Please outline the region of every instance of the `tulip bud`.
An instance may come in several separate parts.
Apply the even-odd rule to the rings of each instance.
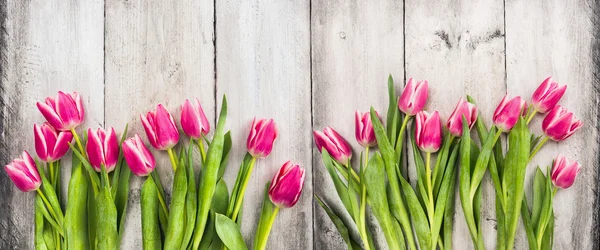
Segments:
[[[493,121],[495,126],[500,130],[504,132],[509,132],[517,122],[522,112],[525,105],[525,101],[519,96],[515,97],[509,100],[508,101],[509,95],[505,95],[501,102],[496,109],[493,116]]]
[[[551,139],[555,141],[561,141],[566,139],[570,136],[583,125],[582,121],[576,119],[573,114],[566,109],[560,106],[561,105],[556,105],[548,114],[544,119],[542,123],[542,128],[546,136]]]
[[[5,170],[12,181],[21,191],[26,192],[33,191],[38,189],[42,183],[36,164],[29,154],[25,151],[23,151],[21,158],[17,158],[7,165],[5,166]]]
[[[254,118],[251,128],[250,132],[247,139],[247,150],[253,157],[258,158],[263,158],[267,156],[271,153],[273,146],[274,142],[278,135],[277,127],[273,119],[262,119],[258,120]]]
[[[565,189],[570,187],[574,182],[578,173],[580,170],[580,166],[578,162],[570,160],[560,154],[555,160],[551,173],[551,179],[554,185],[559,188]]]
[[[532,99],[532,104],[535,111],[541,113],[546,113],[554,108],[565,92],[567,87],[567,85],[559,86],[557,82],[552,81],[552,77],[548,77],[543,81],[533,94]]]
[[[461,98],[457,104],[454,110],[448,119],[446,124],[451,134],[457,137],[461,137],[463,128],[462,119],[463,115],[469,123],[468,125],[469,129],[473,127],[477,118],[478,113],[477,108],[474,103],[470,103]]]
[[[134,134],[136,135],[123,141],[122,145],[123,155],[130,169],[135,175],[140,176],[146,176],[154,170],[155,166],[155,159],[151,153],[144,144],[138,134]]]
[[[436,111],[431,114],[425,111],[422,111],[416,114],[415,129],[415,141],[419,148],[423,151],[429,153],[435,152],[439,150],[441,143],[441,123],[438,111]]]
[[[268,192],[269,197],[273,204],[280,208],[289,208],[295,206],[301,195],[305,178],[305,170],[298,165],[294,165],[289,161],[284,164],[273,178],[270,185]]]
[[[115,129],[111,127],[107,134],[103,129],[99,128],[95,131],[88,129],[88,140],[86,146],[86,150],[90,163],[96,172],[101,172],[102,166],[103,164],[107,172],[111,172],[115,167],[117,163],[119,155],[119,146],[116,135],[114,130]]]
[[[179,137],[179,132],[171,115],[165,108],[161,103],[157,107],[155,112],[148,112],[146,116],[140,115],[141,120],[143,125],[148,139],[151,145],[155,148],[159,150],[165,150],[170,149],[177,144]]]
[[[407,83],[400,97],[398,104],[399,109],[409,116],[414,115],[419,112],[423,109],[426,103],[428,94],[428,83],[426,80],[420,81],[414,85],[412,77],[410,78]]]
[[[207,135],[210,130],[210,125],[206,116],[198,99],[193,103],[187,99],[182,106],[181,117],[180,121],[184,132],[191,138],[196,139],[200,139],[203,135]]]
[[[81,98],[79,94],[75,92],[71,94],[67,94],[59,90],[58,95],[56,100],[51,97],[46,98],[45,103],[38,102],[37,106],[39,110],[48,122],[56,129],[60,131],[68,131],[82,123],[84,116],[84,111]]]
[[[355,137],[359,144],[365,147],[371,147],[376,145],[377,143],[369,111],[363,114],[356,110],[355,117]]]
[[[324,147],[334,160],[343,165],[348,164],[348,160],[352,157],[352,152],[351,148],[344,138],[340,136],[337,132],[330,127],[326,127],[322,132],[316,130],[313,132],[314,136],[315,143],[320,153]]]
[[[53,162],[60,159],[65,155],[69,148],[69,144],[72,140],[73,136],[70,131],[63,131],[57,132],[49,123],[45,123],[41,126],[34,124],[35,149],[38,156],[42,161],[49,162]]]

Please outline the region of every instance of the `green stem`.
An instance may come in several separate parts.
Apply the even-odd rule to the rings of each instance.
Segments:
[[[546,135],[542,140],[536,147],[532,152],[529,158],[528,162],[532,160],[535,155],[536,155],[543,145],[547,142],[549,138]]]
[[[264,250],[266,247],[269,235],[273,224],[277,214],[279,210],[279,207],[275,207],[268,222],[264,231],[265,232],[257,232],[261,235],[256,243],[255,241],[255,245],[254,249],[257,250]]]
[[[530,122],[533,118],[537,112],[538,111],[534,110],[533,111],[531,114],[528,118],[526,124],[529,124]]]
[[[56,221],[58,221],[58,217],[59,218],[56,213],[52,206],[50,204],[46,197],[40,189],[38,188],[36,191],[40,196],[47,207],[49,211]]]
[[[86,153],[81,142],[79,137],[77,133],[73,127],[71,130],[71,132],[72,134],[75,139],[81,153],[84,158],[87,158]]]
[[[156,189],[157,187],[158,193],[157,191],[158,198],[164,213],[167,218],[169,217],[169,213],[168,209],[166,205],[166,203],[161,191],[157,185],[155,180],[153,178],[151,174],[147,176],[149,177],[148,178],[152,179],[152,180],[155,184]]]
[[[177,164],[176,159],[173,152],[172,148],[168,148],[170,149],[167,149],[168,154],[174,171],[175,172],[177,168]]]
[[[398,160],[399,156],[399,147],[401,147],[403,140],[405,130],[407,126],[408,121],[410,120],[411,116],[406,115],[403,120],[398,137],[396,142],[395,149],[397,154],[396,157]]]
[[[111,189],[109,175],[108,177],[108,172],[104,164],[101,165],[102,171],[101,171],[104,175],[104,176],[106,183],[106,187],[109,189]]]
[[[367,200],[366,187],[364,183],[362,183],[361,186],[361,195],[360,214],[359,212],[360,220],[360,228],[361,232],[360,232],[363,242],[365,249],[365,250],[369,250],[371,249],[366,228],[366,206]],[[364,167],[365,169],[368,165],[369,152],[369,148],[368,145],[365,149],[365,163]],[[365,171],[364,169],[362,170]]]
[[[429,203],[427,207],[429,220],[430,228],[433,228],[434,218],[434,208],[433,193],[431,179],[431,167],[430,169],[431,161],[431,153],[427,151],[426,156],[426,180],[428,196],[428,201]],[[435,247],[435,243],[432,243],[432,246]]]
[[[206,153],[204,147],[202,139],[198,139],[197,143],[199,148],[200,153],[202,158],[202,162],[204,162],[206,157]]]
[[[47,164],[48,168],[48,170],[50,178],[50,182],[53,187],[56,187],[56,183],[54,183],[55,177],[54,179],[55,174],[54,167],[52,162],[48,162]]]
[[[257,160],[254,156],[249,164],[248,169],[248,170],[245,177],[244,175],[243,181],[236,199],[234,209],[231,218],[234,221],[236,221],[240,209],[243,202],[244,193],[246,188],[251,174],[256,161]]]

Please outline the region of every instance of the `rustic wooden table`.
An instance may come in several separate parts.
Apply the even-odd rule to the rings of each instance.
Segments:
[[[318,194],[337,204],[331,182],[322,165],[319,152],[313,148],[312,130],[332,126],[339,131],[358,149],[353,136],[355,110],[367,111],[370,105],[381,111],[387,107],[386,80],[389,73],[395,77],[397,91],[401,90],[406,78],[428,79],[430,86],[429,109],[438,109],[445,121],[459,97],[469,94],[475,98],[488,123],[495,107],[506,92],[523,95],[526,99],[548,74],[569,87],[561,102],[586,123],[581,130],[561,145],[552,143],[541,151],[530,166],[550,164],[553,156],[560,153],[579,160],[583,167],[575,186],[556,196],[556,249],[599,249],[598,216],[599,149],[600,7],[597,1],[491,0],[471,1],[405,0],[356,1],[342,0],[250,0],[238,1],[188,0],[174,1],[152,0],[92,0],[70,1],[31,0],[0,0],[0,163],[6,164],[24,148],[33,152],[32,125],[44,121],[35,107],[36,102],[61,90],[80,92],[85,100],[86,127],[115,126],[120,132],[128,122],[132,133],[144,133],[138,116],[162,102],[176,114],[184,99],[198,97],[214,126],[216,105],[224,93],[228,96],[230,113],[228,125],[235,143],[226,180],[231,185],[245,149],[245,139],[253,116],[275,118],[281,132],[271,157],[259,161],[249,185],[244,207],[242,231],[248,244],[252,241],[265,183],[286,160],[290,159],[307,169],[306,185],[300,202],[292,209],[283,210],[275,223],[268,249],[344,249],[344,244],[324,211],[313,202],[312,194]],[[2,172],[0,176],[0,249],[33,249],[33,194],[20,193]],[[134,176],[123,249],[141,249],[139,194],[141,179]],[[493,249],[496,243],[492,182],[484,182],[483,226],[487,248]],[[461,208],[456,206],[454,249],[472,249]],[[173,179],[166,155],[159,154],[159,170],[168,187]],[[516,249],[527,249],[527,243],[522,230],[518,233]],[[539,117],[532,126],[537,133],[541,133]],[[67,181],[70,169],[65,168],[62,178]]]

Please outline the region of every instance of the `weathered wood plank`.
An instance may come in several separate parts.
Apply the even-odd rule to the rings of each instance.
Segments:
[[[312,3],[312,76],[313,129],[320,130],[329,125],[343,135],[354,149],[353,165],[357,167],[363,147],[356,142],[354,132],[355,111],[368,112],[371,105],[384,117],[387,110],[387,78],[390,73],[394,76],[396,87],[399,92],[404,84],[403,19],[403,3],[396,1],[384,1],[374,4],[358,1],[335,0],[337,1],[317,1]],[[330,219],[320,206],[314,203],[314,249],[346,249],[345,244]],[[345,211],[336,193],[332,182],[323,165],[320,153],[311,141],[313,164],[314,192],[340,211]],[[383,247],[385,241],[378,227],[374,225],[371,230],[375,233],[379,245]],[[375,218],[370,218],[370,222],[376,223]]]
[[[155,109],[158,103],[164,104],[172,113],[176,122],[179,123],[180,106],[186,98],[199,98],[214,130],[214,88],[213,1],[195,1],[191,0],[181,1],[129,1],[107,0],[106,5],[106,118],[106,126],[115,126],[120,132],[128,122],[131,135],[138,132],[142,138],[146,139],[139,115]],[[142,249],[139,194],[142,178],[132,177],[132,182],[125,233],[121,245],[123,249]],[[172,169],[166,152],[153,150],[157,161],[157,169],[169,197],[173,177]],[[189,140],[181,133],[180,142]]]
[[[585,2],[541,1],[526,1],[508,0],[506,4],[506,50],[508,91],[529,98],[539,83],[551,74],[560,84],[568,84],[567,91],[559,104],[567,108],[584,122],[584,127],[570,138],[560,143],[549,142],[538,154],[529,166],[526,187],[530,187],[536,165],[548,166],[559,153],[578,161],[583,165],[576,182],[570,189],[557,191],[554,203],[556,228],[554,242],[555,249],[592,249],[593,244],[597,239],[592,239],[591,232],[597,230],[593,224],[592,215],[598,211],[592,197],[597,196],[598,152],[598,91],[597,86],[598,82],[596,58],[591,52],[593,43],[597,40],[595,27],[599,25],[597,15],[594,20],[592,10]],[[542,115],[538,115],[530,127],[537,134],[541,134]],[[527,247],[526,235],[521,232],[515,248],[522,249]]]
[[[253,118],[274,118],[280,131],[273,150],[269,157],[257,161],[245,194],[242,216],[242,232],[247,245],[252,246],[261,208],[266,183],[287,160],[297,163],[306,170],[305,184],[302,196],[294,208],[280,210],[272,229],[267,249],[310,249],[312,245],[312,190],[311,165],[310,64],[309,1],[250,0],[241,2],[231,1],[220,1],[216,2],[217,94],[218,100],[224,94],[228,96],[229,112],[228,128],[232,131],[233,146],[228,168],[225,178],[231,190],[241,161],[246,151],[246,140]]]
[[[104,123],[103,72],[103,1],[90,1],[81,3],[40,1],[35,1],[0,1],[0,14],[2,21],[0,45],[0,67],[1,71],[0,90],[0,162],[6,164],[19,155],[22,150],[27,150],[35,157],[33,141],[33,123],[41,124],[45,121],[34,105],[48,96],[56,96],[58,90],[69,92],[76,91],[82,95],[86,111],[85,126],[100,126]],[[21,193],[3,172],[0,176],[0,190],[4,201],[0,206],[0,249],[33,249],[34,223],[34,193]],[[70,164],[67,158],[63,163],[62,182],[67,183],[70,173]],[[62,189],[66,191],[67,184]]]

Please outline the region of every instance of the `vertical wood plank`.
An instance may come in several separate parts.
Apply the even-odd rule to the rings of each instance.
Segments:
[[[129,137],[137,133],[147,142],[139,116],[155,108],[158,103],[164,104],[174,117],[175,121],[179,124],[180,106],[186,98],[199,98],[213,129],[214,113],[214,46],[213,41],[214,29],[213,22],[214,10],[213,1],[163,1],[159,0],[147,1],[137,0],[131,1],[107,0],[106,8],[106,126],[115,126],[118,131],[122,131],[126,123],[129,123]],[[139,193],[141,184],[146,178],[132,177],[132,181],[125,232],[121,246],[125,249],[142,249]],[[173,178],[173,173],[166,151],[152,150],[157,160],[157,170],[169,197]],[[181,132],[180,145],[187,145],[187,137]]]
[[[226,94],[228,98],[229,113],[228,126],[232,134],[233,146],[226,175],[226,180],[231,190],[240,164],[246,150],[246,141],[253,118],[274,118],[280,131],[273,150],[268,158],[258,160],[254,169],[245,194],[242,216],[242,232],[248,246],[252,246],[263,200],[266,184],[288,159],[306,169],[306,176],[303,194],[299,201],[293,208],[280,210],[272,229],[267,249],[310,249],[312,245],[312,188],[310,147],[311,143],[310,88],[310,44],[309,1],[250,0],[241,2],[233,1],[218,1],[216,6],[217,90],[217,98],[220,102],[222,95]]]
[[[470,94],[477,102],[479,110],[488,126],[491,125],[491,118],[495,108],[505,93],[505,66],[503,1],[490,0],[474,2],[470,1],[427,1],[407,0],[405,4],[406,76],[429,81],[429,93],[428,110],[438,110],[444,124],[460,98]],[[486,248],[495,249],[495,227],[494,190],[487,174],[483,181],[482,223]],[[474,249],[472,244],[461,207],[458,193],[456,197],[453,236],[453,248],[458,249]],[[414,166],[409,168],[412,176],[416,176]]]
[[[354,134],[354,111],[367,112],[372,105],[383,117],[386,113],[388,104],[387,91],[387,78],[390,73],[394,76],[396,88],[400,91],[404,81],[403,24],[403,3],[398,1],[382,1],[377,4],[358,1],[335,0],[337,1],[316,1],[312,3],[311,17],[312,39],[312,76],[313,129],[320,130],[327,126],[334,128],[350,143],[354,150],[353,165],[357,166],[363,148],[356,142]],[[314,249],[345,249],[346,246],[335,227],[325,212],[318,204],[314,202]],[[345,211],[337,195],[330,177],[322,164],[321,155],[312,141],[314,192],[339,211]],[[377,226],[372,226],[371,230],[375,235],[379,245],[383,247],[385,240]],[[371,224],[376,223],[374,218],[370,218]]]
[[[549,166],[559,153],[580,162],[582,169],[574,185],[566,190],[559,190],[554,199],[554,207],[556,216],[555,225],[554,248],[559,249],[591,249],[596,239],[592,238],[591,231],[597,231],[593,224],[592,215],[598,211],[592,197],[597,196],[598,152],[598,85],[598,66],[594,60],[598,55],[591,54],[593,44],[597,44],[596,29],[599,24],[592,8],[584,2],[570,3],[559,1],[528,1],[508,0],[506,4],[506,50],[508,91],[529,98],[541,81],[551,74],[558,83],[568,85],[567,90],[559,104],[573,112],[575,116],[584,122],[584,126],[570,138],[560,143],[548,142],[529,165],[526,186],[529,190],[536,166]],[[541,125],[544,116],[538,115],[531,124],[532,131],[537,134],[542,134]],[[519,249],[528,248],[525,234],[521,231],[515,247]]]
[[[36,157],[33,141],[33,123],[41,124],[45,121],[36,108],[36,101],[42,101],[48,96],[56,96],[59,90],[67,92],[78,91],[82,96],[86,113],[84,126],[100,126],[104,123],[103,70],[103,1],[88,1],[80,3],[65,1],[36,1],[0,1],[1,30],[0,49],[0,163],[6,164],[26,150]],[[34,193],[21,193],[2,170],[0,177],[0,191],[4,200],[0,206],[0,249],[34,249]],[[64,159],[62,168],[63,196],[66,196],[66,189],[70,174],[70,160]]]

